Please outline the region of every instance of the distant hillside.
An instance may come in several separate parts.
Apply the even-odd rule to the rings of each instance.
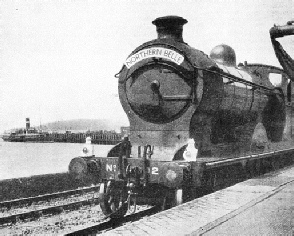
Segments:
[[[105,119],[72,119],[74,120],[58,121],[45,124],[41,125],[44,127],[44,126],[48,128],[50,130],[86,130],[88,129],[92,131],[99,130],[116,130],[116,131],[120,130],[121,125],[122,126],[128,126],[128,124],[124,124],[117,122],[110,121]]]

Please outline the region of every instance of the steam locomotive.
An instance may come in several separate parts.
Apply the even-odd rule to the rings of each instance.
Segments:
[[[85,155],[72,159],[69,166],[69,172],[77,178],[91,177],[100,183],[101,210],[109,217],[121,217],[129,210],[135,211],[138,204],[146,204],[159,205],[165,208],[173,206],[198,196],[209,188],[213,188],[232,172],[256,173],[266,166],[280,166],[280,156],[292,152],[292,100],[293,94],[291,78],[280,68],[268,65],[243,63],[237,66],[235,52],[230,46],[222,44],[213,48],[209,56],[185,43],[182,36],[183,26],[188,20],[177,16],[167,16],[155,19],[152,23],[156,26],[158,38],[145,43],[138,47],[127,57],[121,70],[117,75],[118,79],[119,98],[130,123],[130,135],[109,151],[107,157],[96,157],[84,147]]]

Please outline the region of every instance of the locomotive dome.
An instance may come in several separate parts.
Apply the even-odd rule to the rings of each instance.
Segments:
[[[236,56],[235,52],[233,48],[227,45],[223,44],[222,44],[215,47],[211,50],[210,57],[212,59],[218,63],[228,66],[236,66]]]

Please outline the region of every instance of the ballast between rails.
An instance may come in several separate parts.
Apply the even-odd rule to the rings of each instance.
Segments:
[[[50,214],[52,215],[56,214],[60,214],[62,211],[67,210],[74,210],[86,205],[97,204],[99,203],[99,198],[95,198],[91,199],[88,199],[80,201],[73,202],[66,204],[49,207],[17,214],[15,214],[3,217],[0,217],[0,225],[11,223],[15,223],[20,220],[24,220],[32,218],[35,219],[39,218],[42,216]]]

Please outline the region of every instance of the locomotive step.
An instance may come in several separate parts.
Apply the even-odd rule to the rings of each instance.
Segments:
[[[294,196],[294,166],[292,166],[278,171],[267,174],[263,176],[242,182],[235,185],[173,208],[133,223],[125,225],[107,233],[104,235],[203,235],[227,235],[234,230],[234,235],[252,235],[252,228],[249,223],[255,222],[255,232],[259,235],[268,235],[275,230],[274,235],[284,235],[291,232],[291,224],[288,224],[290,219],[291,210],[288,210],[294,205],[289,205]],[[276,223],[269,228],[268,227],[271,215],[279,216],[280,218],[273,218],[271,224]],[[282,198],[284,202],[279,205],[272,202],[277,203],[277,198]],[[240,227],[244,222],[245,226],[240,231]],[[282,210],[288,214],[278,214]],[[287,225],[287,227],[279,227],[279,225]],[[258,213],[259,218],[254,216]],[[260,224],[264,228],[259,228]]]

